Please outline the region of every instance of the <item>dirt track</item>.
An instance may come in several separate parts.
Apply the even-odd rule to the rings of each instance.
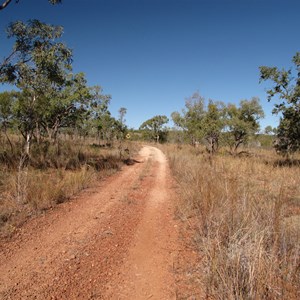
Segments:
[[[101,182],[97,187],[84,191],[78,198],[28,222],[14,238],[0,246],[0,299],[166,299],[176,299],[176,289],[174,275],[174,266],[179,250],[177,223],[174,219],[174,193],[167,163],[161,151],[156,148],[147,146],[142,149],[139,157],[134,165],[126,167],[119,173]]]

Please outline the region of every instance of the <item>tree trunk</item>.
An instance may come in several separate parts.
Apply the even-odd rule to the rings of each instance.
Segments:
[[[40,144],[41,136],[40,130],[38,122],[36,122],[36,139],[38,146]]]
[[[31,133],[27,133],[26,136],[25,152],[26,155],[29,156],[30,156],[30,146],[32,135]]]
[[[53,126],[52,127],[51,133],[52,131],[51,139],[55,140],[53,141],[55,142],[57,138],[58,134],[58,131],[60,127],[60,122],[57,118]]]
[[[156,143],[159,143],[159,135],[157,133],[156,139]]]

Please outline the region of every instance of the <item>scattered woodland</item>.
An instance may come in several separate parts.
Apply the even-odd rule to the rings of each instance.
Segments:
[[[281,114],[280,122],[277,128],[268,127],[262,130],[258,124],[264,113],[259,99],[255,97],[236,104],[204,99],[198,91],[185,100],[183,111],[173,112],[171,116],[159,115],[143,122],[138,130],[126,127],[126,108],[120,108],[118,118],[113,117],[108,109],[112,96],[103,94],[102,86],[88,86],[84,73],[73,74],[72,70],[73,52],[59,40],[63,31],[62,27],[45,24],[37,19],[26,22],[18,21],[9,25],[7,29],[8,38],[14,41],[13,49],[0,63],[0,83],[12,85],[14,89],[0,93],[0,229],[2,237],[12,235],[18,227],[29,218],[71,198],[78,192],[129,163],[140,147],[141,143],[149,142],[154,143],[166,153],[181,196],[177,210],[184,224],[194,230],[193,243],[203,260],[193,273],[198,278],[207,299],[299,299],[300,283],[300,244],[299,239],[300,217],[299,163],[300,133],[300,52],[296,53],[293,59],[294,68],[286,70],[264,66],[260,67],[260,79],[262,84],[270,84],[267,95],[269,101],[274,101],[274,113]],[[170,117],[175,127],[168,127]]]

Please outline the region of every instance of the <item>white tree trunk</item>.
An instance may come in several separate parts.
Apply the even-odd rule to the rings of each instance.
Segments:
[[[25,150],[25,154],[29,156],[30,154],[30,150],[31,134],[29,133],[27,133],[26,138]]]

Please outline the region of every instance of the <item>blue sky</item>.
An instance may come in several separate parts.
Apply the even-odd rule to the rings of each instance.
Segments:
[[[267,102],[265,90],[268,85],[259,83],[259,66],[263,65],[289,68],[292,64],[291,59],[300,48],[299,30],[300,26],[300,0],[294,0],[85,0],[63,0],[63,5],[51,6],[47,0],[20,0],[19,4],[12,3],[4,10],[0,12],[0,58],[4,57],[11,47],[11,42],[5,38],[4,29],[10,21],[38,18],[44,22],[64,26],[63,40],[74,52],[74,72],[86,72],[89,85],[102,85],[105,94],[111,94],[112,98],[110,109],[113,115],[117,116],[119,107],[126,107],[128,111],[126,117],[128,127],[138,128],[143,121],[158,114],[170,115],[173,111],[180,110],[184,107],[185,99],[198,90],[203,97],[226,102],[237,103],[242,99],[249,99],[254,96],[258,96],[265,111],[266,118],[260,122],[263,129],[266,125],[276,126],[279,119],[271,114],[273,104]]]

